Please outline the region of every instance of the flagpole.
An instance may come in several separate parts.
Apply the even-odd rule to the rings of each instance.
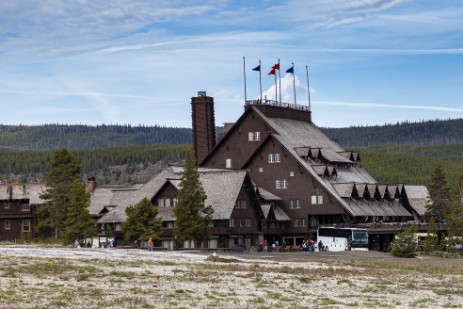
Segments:
[[[278,73],[279,77],[279,99],[280,105],[282,100],[281,97],[281,76],[280,63],[280,59],[278,59],[278,66],[279,70],[278,68],[279,75]]]
[[[247,98],[246,83],[246,78],[245,61],[245,57],[243,57],[243,65],[244,81],[244,104],[246,105]]]
[[[274,73],[275,79],[275,100],[278,104],[278,90],[277,81],[277,77],[276,72]]]
[[[293,73],[293,83],[294,99],[294,105],[297,106],[296,95],[295,79],[294,64],[295,63],[292,63]]]
[[[260,101],[262,104],[262,80],[261,73],[262,69],[261,64],[261,60],[259,60],[259,73],[260,89]]]
[[[310,86],[309,81],[308,70],[308,66],[306,66],[306,74],[307,78],[308,92],[308,105],[309,111],[311,111],[311,107],[310,94]]]

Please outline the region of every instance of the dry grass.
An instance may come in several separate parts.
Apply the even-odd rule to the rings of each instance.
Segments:
[[[348,260],[323,260],[307,263],[306,259],[288,262],[265,260],[250,261],[220,255],[207,257],[187,254],[122,250],[95,251],[90,249],[76,250],[67,249],[48,256],[46,249],[31,249],[26,252],[6,251],[0,249],[0,308],[306,308],[463,308],[463,264],[458,261],[435,260],[423,261],[412,259],[371,260],[359,258]]]

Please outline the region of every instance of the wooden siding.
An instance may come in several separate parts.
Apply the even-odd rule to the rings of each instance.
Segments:
[[[36,223],[35,206],[29,204],[29,200],[0,200],[0,241],[12,241],[29,240],[35,237],[34,228]],[[23,220],[29,222],[29,231],[23,231],[22,226]],[[22,205],[28,206],[22,209]]]
[[[215,145],[215,126],[214,103],[213,98],[203,95],[197,97],[193,97],[191,101],[192,109],[193,133],[193,145],[195,157],[197,163],[201,162],[213,148]]]

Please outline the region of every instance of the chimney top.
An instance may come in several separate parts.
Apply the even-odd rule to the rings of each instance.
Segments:
[[[199,97],[206,96],[206,91],[198,91],[198,95]]]

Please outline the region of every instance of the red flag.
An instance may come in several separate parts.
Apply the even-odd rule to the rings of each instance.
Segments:
[[[275,70],[280,70],[280,64],[278,63],[276,64],[271,68]]]
[[[276,68],[272,68],[272,70],[267,74],[270,75],[275,75],[276,74],[275,69]]]

